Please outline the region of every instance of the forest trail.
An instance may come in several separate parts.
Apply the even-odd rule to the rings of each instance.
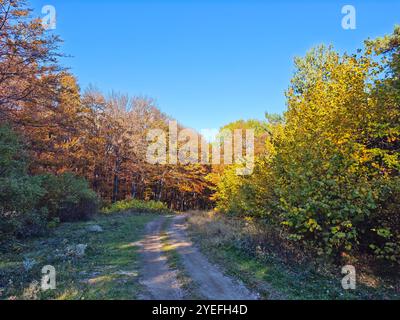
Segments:
[[[146,234],[145,238],[140,242],[143,261],[142,272],[141,271],[142,277],[141,283],[148,291],[139,298],[146,300],[180,300],[184,298],[184,293],[177,278],[177,271],[171,269],[168,265],[167,258],[163,250],[163,238],[162,229],[167,218],[161,217],[163,218],[158,218],[147,225],[145,230]]]
[[[223,274],[222,270],[218,266],[211,264],[208,260],[190,240],[187,235],[186,230],[187,227],[185,215],[173,217],[172,222],[167,229],[166,237],[162,227],[164,226],[167,218],[159,218],[149,224],[146,228],[147,233],[142,246],[143,265],[142,274],[143,279],[142,283],[146,288],[150,294],[142,298],[147,299],[185,299],[186,294],[182,288],[177,274],[181,271],[192,280],[195,285],[196,295],[204,299],[217,300],[254,300],[259,299],[258,294],[254,293],[249,290],[239,281]],[[165,240],[171,248],[177,252],[182,266],[184,270],[172,270],[168,265],[168,261],[162,249]]]

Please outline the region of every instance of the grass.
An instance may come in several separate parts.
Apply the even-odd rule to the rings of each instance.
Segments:
[[[123,214],[125,215],[102,216],[88,222],[63,224],[54,230],[51,235],[45,238],[39,238],[17,243],[13,242],[6,252],[0,252],[0,299],[57,299],[65,300],[134,299],[140,294],[141,287],[138,280],[139,261],[137,241],[141,239],[145,224],[154,219],[155,215],[145,215]],[[39,285],[42,276],[41,268],[46,265],[55,266],[57,286],[56,290],[41,291]],[[68,246],[75,246],[79,244],[87,244],[86,254],[80,258],[66,253]],[[37,262],[30,271],[26,272],[22,263],[26,258],[33,259]],[[88,232],[87,227],[94,224],[99,225],[103,228],[103,232],[98,233]]]
[[[324,268],[319,269],[306,264],[290,264],[284,263],[275,256],[260,252],[255,252],[242,244],[242,237],[250,237],[246,229],[236,224],[231,224],[228,218],[202,214],[195,214],[189,219],[191,235],[199,243],[202,250],[212,261],[224,267],[227,273],[242,280],[248,287],[260,293],[263,299],[316,300],[361,299],[400,299],[400,291],[394,289],[394,285],[388,285],[382,282],[376,281],[374,286],[369,286],[361,281],[366,276],[357,274],[358,281],[356,290],[345,291],[341,285],[341,267],[336,267],[337,273],[327,272]]]
[[[145,224],[155,218],[154,214],[140,215],[125,214],[104,215],[97,217],[93,221],[64,224],[55,229],[45,238],[38,238],[25,241],[10,243],[7,250],[0,251],[0,299],[56,299],[67,300],[136,299],[143,291],[138,279],[140,264],[137,241],[142,238]],[[228,274],[240,279],[251,289],[258,292],[266,299],[400,299],[399,288],[378,279],[367,282],[363,280],[367,276],[357,273],[358,281],[356,291],[342,290],[340,268],[333,273],[327,272],[324,268],[319,269],[303,263],[291,264],[282,262],[277,256],[255,251],[244,244],[243,238],[254,236],[243,225],[231,223],[228,218],[202,214],[194,214],[189,219],[191,235],[199,245],[205,255],[212,261],[223,267]],[[197,299],[195,284],[185,272],[179,255],[174,244],[169,242],[169,234],[165,232],[163,238],[163,248],[171,268],[178,270],[178,276],[183,288],[192,299]],[[53,265],[57,273],[57,289],[44,292],[40,290],[41,268],[46,265]],[[81,258],[68,254],[67,247],[87,244],[86,254]],[[22,264],[25,259],[32,259],[37,263],[27,272]],[[104,230],[100,233],[87,232],[87,227],[91,225],[100,225]],[[167,218],[164,230],[168,228],[168,224],[171,220]]]

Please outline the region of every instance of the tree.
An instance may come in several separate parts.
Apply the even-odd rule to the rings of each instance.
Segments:
[[[0,121],[9,121],[21,124],[22,120],[18,118],[19,111],[25,108],[25,103],[33,104],[46,108],[52,108],[52,96],[57,87],[58,81],[58,72],[60,68],[57,63],[57,48],[59,41],[58,37],[46,33],[39,19],[31,19],[29,15],[31,11],[23,0],[0,0]],[[37,118],[24,119],[23,125],[40,125]]]
[[[257,155],[255,170],[251,176],[237,177],[233,166],[224,167],[210,177],[216,186],[214,198],[219,210],[246,216],[262,217],[280,233],[286,235],[289,240],[306,246],[322,255],[333,256],[339,260],[343,253],[373,253],[375,257],[396,261],[400,261],[400,218],[398,214],[400,210],[399,147],[399,114],[400,110],[399,61],[400,28],[396,27],[393,35],[366,42],[365,50],[360,50],[354,55],[340,55],[330,47],[320,46],[307,53],[305,57],[295,59],[296,70],[286,95],[288,108],[283,119],[267,115],[268,123],[263,125],[268,133],[263,147]],[[243,125],[242,121],[229,126]]]

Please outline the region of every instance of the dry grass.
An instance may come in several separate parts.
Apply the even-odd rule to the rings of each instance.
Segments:
[[[230,217],[214,212],[191,212],[189,219],[190,229],[193,236],[201,243],[204,253],[209,254],[218,262],[226,266],[229,272],[238,276],[251,287],[263,287],[270,292],[265,295],[271,299],[271,291],[281,293],[281,297],[292,299],[400,299],[398,278],[384,279],[374,273],[364,265],[365,261],[361,259],[352,259],[357,271],[358,289],[354,292],[344,291],[341,287],[341,267],[322,257],[316,257],[311,250],[300,248],[287,241],[283,234],[277,234],[266,224],[256,220]]]

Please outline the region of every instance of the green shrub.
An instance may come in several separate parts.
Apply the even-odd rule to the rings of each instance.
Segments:
[[[42,235],[46,230],[47,226],[46,227],[47,212],[46,208],[38,209],[34,208],[39,198],[39,194],[29,194],[27,197],[26,190],[20,190],[20,192],[14,192],[17,191],[8,189],[7,195],[14,194],[13,198],[10,198],[10,203],[4,202],[4,193],[0,192],[1,196],[0,203],[0,241],[13,237],[22,238],[26,238],[32,236]],[[21,202],[21,208],[17,207],[19,199]],[[5,185],[4,184],[0,184],[2,189]]]
[[[0,234],[6,235],[10,235],[14,237],[19,239],[23,239],[36,236],[40,236],[45,234],[47,230],[47,222],[46,224],[47,212],[45,208],[41,210],[34,210],[27,212],[22,213],[16,212],[0,213],[0,219],[3,221],[0,224]]]
[[[166,204],[159,201],[146,201],[134,199],[129,199],[127,200],[119,201],[107,207],[102,209],[102,213],[107,214],[122,212],[127,211],[133,211],[147,213],[167,213],[171,212]]]
[[[97,211],[98,203],[97,195],[88,186],[86,181],[71,174],[64,174],[60,176],[49,175],[37,176],[31,176],[27,174],[27,157],[21,139],[7,126],[0,126],[0,243],[15,238],[24,238],[44,234],[50,227],[54,227],[60,222],[87,219]]]
[[[23,176],[21,177],[12,177],[0,178],[0,206],[4,211],[8,211],[13,212],[13,211],[26,212],[37,208],[38,203],[41,197],[44,195],[45,191],[41,186],[40,178],[27,176]]]
[[[34,206],[34,199],[29,199],[39,192],[40,184],[38,180],[33,179],[26,174],[27,165],[23,146],[17,134],[11,130],[9,126],[0,125],[0,206],[5,209],[14,210],[17,208],[16,204],[18,204],[18,208],[26,205],[28,210]]]
[[[49,219],[58,219],[62,222],[67,222],[83,220],[87,220],[97,212],[99,200],[95,192],[90,189],[86,180],[69,173],[58,176],[48,174],[41,177],[42,186],[45,190],[45,193],[40,202],[42,206],[48,208]]]
[[[26,171],[26,167],[25,158],[22,145],[20,139],[17,134],[14,133],[9,126],[4,125],[0,125],[0,177],[5,177],[18,175],[22,175]]]
[[[42,234],[46,229],[46,220],[47,210],[38,206],[39,202],[45,191],[41,186],[41,181],[39,177],[31,177],[26,174],[26,161],[23,148],[19,138],[8,126],[0,126],[0,243],[5,240],[16,237],[21,238]]]

